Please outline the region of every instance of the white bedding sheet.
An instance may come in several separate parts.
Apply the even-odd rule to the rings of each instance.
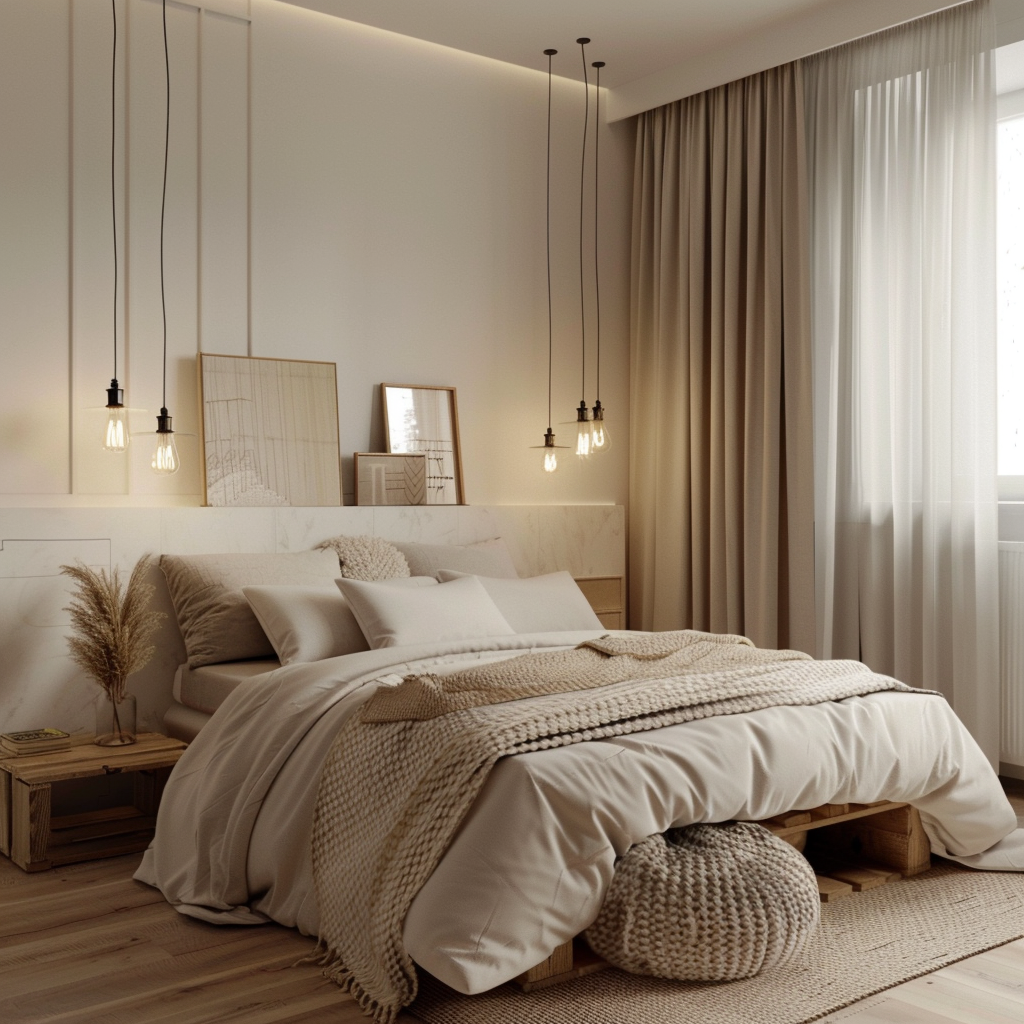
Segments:
[[[172,689],[172,698],[183,706],[211,715],[236,687],[250,682],[255,678],[280,667],[280,663],[275,657],[214,664],[193,669],[187,663],[180,665],[175,674]]]
[[[404,941],[415,962],[461,992],[483,992],[534,965],[594,919],[618,856],[649,834],[695,822],[758,818],[826,802],[908,800],[920,810],[934,851],[981,868],[1024,870],[1024,835],[990,765],[941,697],[886,692],[808,707],[773,708],[512,757],[499,762],[441,862],[415,900],[405,922]],[[523,648],[575,644],[598,633],[499,638],[472,649],[470,644],[388,649],[277,670],[256,686],[236,689],[179,762],[164,794],[156,837],[136,877],[158,886],[179,910],[209,920],[256,923],[269,918],[316,935],[318,916],[311,878],[309,832],[320,767],[341,721],[369,696],[379,678],[521,653]]]

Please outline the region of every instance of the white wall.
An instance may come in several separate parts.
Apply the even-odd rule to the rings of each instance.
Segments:
[[[628,235],[633,132],[621,124],[602,133],[602,394],[615,444],[605,457],[547,476],[535,451],[547,425],[547,321],[544,232],[546,75],[371,30],[269,0],[168,3],[172,124],[167,208],[168,404],[178,431],[197,431],[197,351],[336,361],[345,488],[351,491],[351,453],[382,447],[378,385],[383,381],[457,386],[467,500],[476,506],[624,504],[626,490]],[[510,529],[523,544],[557,545],[522,558],[524,571],[623,572],[622,510],[560,510],[424,510],[406,522],[406,510],[335,510],[269,510],[167,509],[201,503],[197,439],[179,439],[186,464],[169,480],[148,471],[148,439],[135,437],[127,458],[100,449],[106,387],[112,374],[113,279],[110,211],[110,6],[108,0],[1,0],[0,19],[0,728],[52,725],[89,729],[93,688],[66,655],[68,585],[58,565],[73,560],[128,569],[144,551],[283,550],[341,531],[465,540]],[[161,400],[161,328],[158,237],[163,150],[164,79],[160,5],[156,0],[119,0],[117,200],[121,277],[118,368],[135,430],[152,430]],[[579,396],[578,160],[583,91],[555,80],[555,420],[571,419]],[[158,727],[181,646],[171,626],[156,661],[135,680],[144,727]],[[619,523],[609,549],[604,513]],[[615,555],[594,569],[587,551]],[[591,363],[586,400],[595,400]]]
[[[205,10],[192,3],[168,3],[172,74],[171,149],[167,206],[168,405],[178,431],[197,432],[195,355],[202,351],[337,362],[344,488],[351,492],[351,453],[382,447],[379,382],[454,384],[458,389],[466,494],[470,503],[624,503],[627,489],[628,252],[632,126],[605,126],[602,136],[602,398],[615,444],[609,454],[582,466],[571,460],[553,478],[542,473],[536,451],[546,427],[547,321],[544,241],[545,75],[265,0],[207,0]],[[0,7],[0,262],[0,506],[199,503],[198,440],[179,438],[186,464],[175,478],[156,478],[148,471],[148,439],[137,437],[127,458],[99,449],[105,393],[113,369],[109,170],[110,7],[107,0],[5,0]],[[164,94],[159,2],[119,0],[118,215],[122,268],[118,369],[135,430],[152,430],[161,400],[161,333],[158,240]],[[555,422],[572,419],[580,396],[578,198],[582,89],[556,78],[554,158]],[[586,399],[594,403],[593,327],[590,323]]]

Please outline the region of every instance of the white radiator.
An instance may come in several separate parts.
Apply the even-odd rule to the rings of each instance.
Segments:
[[[1024,779],[1024,542],[1001,541],[999,545],[1000,666],[1001,682],[1001,774]]]

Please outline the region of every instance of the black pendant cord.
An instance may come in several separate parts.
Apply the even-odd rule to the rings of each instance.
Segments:
[[[548,94],[547,117],[547,158],[546,181],[546,233],[547,267],[548,317],[549,339],[548,392],[548,434],[552,432],[551,424],[553,359],[553,329],[552,306],[551,261],[551,131],[552,109],[552,58],[558,51],[553,49],[547,49],[543,52],[548,58]]]
[[[165,134],[165,147],[160,227],[160,277],[163,330],[163,366],[162,411],[166,417],[167,346],[167,325],[164,272],[164,236],[168,165],[170,110],[170,80],[169,57],[166,14],[166,0],[162,0],[163,36],[165,59],[166,93]]]
[[[600,71],[606,62],[599,61],[592,64],[596,71],[596,97],[594,159],[594,266],[595,300],[596,356],[596,408],[600,407],[601,324],[599,255],[598,234],[599,210],[599,197],[598,193],[599,173],[600,104]]]
[[[111,7],[113,22],[112,69],[111,80],[111,199],[113,242],[113,267],[114,271],[113,304],[113,374],[112,387],[116,387],[118,373],[117,366],[118,277],[118,257],[116,203],[116,70],[117,48],[117,23],[116,0],[111,0]]]
[[[579,241],[581,321],[581,410],[585,410],[585,354],[586,350],[585,337],[586,331],[584,277],[584,197],[586,148],[589,117],[589,84],[585,52],[585,45],[591,41],[588,37],[582,37],[576,40],[581,47],[585,90],[585,113],[582,152],[581,150]]]

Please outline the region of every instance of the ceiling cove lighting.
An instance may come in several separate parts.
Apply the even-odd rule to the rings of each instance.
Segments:
[[[116,0],[111,0],[113,28],[111,87],[111,201],[113,237],[113,375],[107,393],[107,420],[103,446],[107,451],[122,453],[126,451],[129,443],[129,435],[127,427],[127,411],[124,405],[124,392],[117,379],[118,270],[116,199],[116,83],[117,23]]]
[[[551,267],[551,121],[552,99],[552,58],[558,51],[554,49],[545,49],[544,54],[548,59],[547,137],[546,196],[546,235],[547,269],[548,331],[548,425],[542,446],[533,446],[544,451],[544,471],[551,474],[558,469],[558,450],[567,450],[565,446],[555,445],[555,436],[551,427],[553,344]]]
[[[596,342],[596,400],[592,412],[590,449],[592,454],[598,454],[608,450],[610,443],[610,438],[604,422],[604,411],[600,398],[601,327],[599,253],[598,237],[599,219],[599,142],[601,121],[600,112],[600,69],[606,65],[604,61],[594,61],[591,66],[596,69],[596,95],[594,161],[594,275],[596,320],[595,324]]]
[[[585,47],[591,40],[586,37],[581,37],[576,40],[581,48],[585,90],[585,110],[580,179],[579,250],[581,317],[581,399],[577,412],[577,434],[575,453],[582,459],[589,457],[591,450],[592,434],[589,410],[585,398],[585,377],[586,327],[584,277],[584,191],[586,164],[586,149],[589,114],[589,85],[586,62]]]
[[[166,10],[166,0],[162,0],[162,14],[166,88],[164,167],[160,227],[160,276],[163,334],[162,377],[163,381],[161,410],[157,418],[156,445],[151,461],[151,467],[156,474],[171,475],[179,469],[179,459],[175,443],[171,417],[166,406],[167,354],[167,327],[164,262],[164,242],[170,118],[170,76]]]

